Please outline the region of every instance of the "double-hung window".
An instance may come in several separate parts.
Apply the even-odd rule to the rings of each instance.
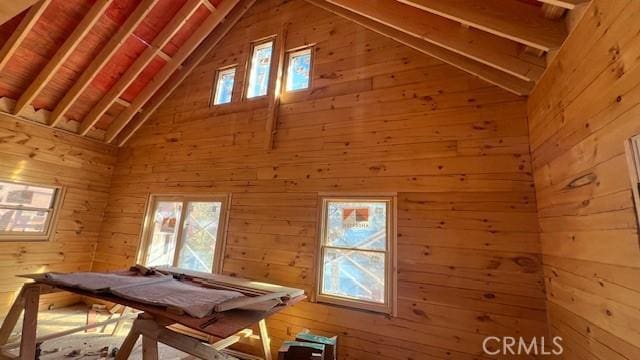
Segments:
[[[61,195],[61,188],[52,186],[46,186],[0,181],[0,240],[9,241],[34,240],[47,240],[51,235],[56,212]]]
[[[139,261],[148,266],[156,266],[167,265],[196,271],[209,272],[219,270],[226,219],[226,210],[229,197],[225,195],[213,196],[154,196],[150,198]]]
[[[316,300],[335,304],[388,313],[393,313],[393,300],[395,296],[395,208],[395,196],[350,196],[348,197],[322,197],[319,262]]]

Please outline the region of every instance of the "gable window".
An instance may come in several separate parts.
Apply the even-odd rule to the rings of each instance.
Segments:
[[[629,173],[631,178],[632,190],[637,219],[640,223],[640,134],[638,134],[628,140],[627,145],[627,156],[629,168]]]
[[[273,45],[273,40],[272,40],[261,43],[255,44],[252,50],[252,55],[250,65],[249,79],[247,91],[247,98],[253,98],[267,95],[269,83]]]
[[[143,238],[143,243],[138,261],[148,266],[156,266],[167,265],[196,271],[211,272],[215,270],[219,270],[221,253],[223,249],[223,242],[226,207],[229,198],[225,195],[215,196],[194,197],[184,196],[152,196],[150,201]]]
[[[234,85],[236,67],[231,67],[229,68],[221,69],[217,71],[216,81],[213,98],[212,104],[217,105],[226,104],[231,102]]]
[[[12,241],[29,240],[46,240],[50,237],[61,193],[61,189],[57,187],[0,181],[0,240]]]
[[[295,91],[307,89],[310,85],[310,78],[312,55],[312,48],[309,47],[304,49],[290,52],[288,56],[288,62],[286,78],[286,91]]]
[[[316,300],[335,304],[388,313],[393,313],[393,300],[395,296],[395,196],[354,196],[352,197],[323,197],[321,203],[321,219],[319,269]]]

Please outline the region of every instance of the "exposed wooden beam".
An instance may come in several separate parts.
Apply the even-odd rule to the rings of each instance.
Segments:
[[[286,40],[288,29],[288,22],[283,25],[278,38],[276,38],[275,51],[276,49],[277,57],[273,64],[275,66],[275,74],[271,79],[270,89],[273,89],[269,101],[268,110],[265,128],[265,150],[271,150],[273,147],[273,142],[277,123],[277,119],[280,105],[280,99],[282,91],[282,85],[286,52]],[[272,75],[274,71],[271,71]]]
[[[584,4],[588,3],[590,0],[537,0],[540,1],[540,2],[560,7],[570,10],[572,10],[577,7]]]
[[[412,7],[394,0],[374,0],[370,1],[350,0],[326,0],[329,2],[393,28],[446,49],[490,66],[527,81],[536,81],[541,75],[544,70],[544,60],[523,52],[523,45],[477,29],[466,29],[457,22],[423,11],[419,11]]]
[[[213,51],[216,47],[234,26],[254,4],[256,0],[241,0],[229,15],[224,19],[223,23],[218,26],[189,57],[183,64],[182,68],[172,74],[170,78],[156,91],[146,104],[143,112],[138,114],[126,125],[126,129],[117,137],[116,142],[117,146],[123,146],[133,135],[149,118],[157,109],[186,78],[205,58],[209,53]]]
[[[50,4],[51,0],[42,0],[31,7],[18,26],[0,50],[0,71],[2,71],[19,46],[38,20],[48,5]]]
[[[116,137],[138,111],[151,97],[171,76],[181,65],[182,63],[224,19],[239,2],[239,0],[224,0],[207,18],[200,26],[178,50],[172,58],[152,79],[147,85],[133,101],[130,106],[120,113],[108,128],[105,137],[105,141],[109,143],[113,141]]]
[[[38,0],[14,0],[10,1],[4,1],[0,2],[0,25],[3,24],[27,9],[34,4]]]
[[[146,67],[162,50],[162,49],[180,29],[201,4],[201,0],[188,0],[170,21],[154,39],[151,43],[110,89],[90,111],[86,117],[82,122],[80,128],[80,134],[84,135],[99,121],[101,117],[113,104],[116,100],[135,80],[138,76]]]
[[[89,85],[108,61],[109,61],[116,51],[127,39],[152,9],[159,0],[143,0],[136,8],[119,29],[85,70],[80,77],[57,105],[52,112],[49,125],[54,126],[61,120],[63,116],[75,101]]]
[[[323,0],[305,0],[308,2],[358,24],[373,31],[430,56],[434,57],[442,61],[498,86],[517,95],[528,95],[534,86],[533,82],[520,79],[468,58],[428,42],[422,40],[390,27],[379,23],[368,18],[349,11],[341,7],[333,5]]]
[[[480,1],[458,0],[397,0],[403,3],[417,8],[505,38],[545,51],[559,48],[567,35],[563,22],[551,20],[542,16],[538,8],[520,1],[508,0],[484,0]]]
[[[80,43],[81,41],[103,14],[112,2],[112,0],[97,0],[78,25],[71,35],[67,38],[63,44],[40,72],[24,93],[20,97],[17,102],[13,113],[19,115],[34,99],[46,85],[68,58]]]

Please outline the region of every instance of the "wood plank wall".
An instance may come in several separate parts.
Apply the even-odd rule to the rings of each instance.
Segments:
[[[102,219],[108,198],[110,181],[116,156],[116,148],[19,120],[0,114],[0,179],[63,186],[65,193],[56,224],[55,233],[50,241],[36,242],[12,242],[0,241],[0,313],[2,318],[7,311],[23,281],[14,276],[20,274],[49,271],[67,271],[90,270],[93,256],[101,227]],[[67,305],[79,299],[61,293],[43,296],[41,303],[43,307]]]
[[[339,334],[341,359],[476,359],[482,352],[480,345],[485,335],[541,336],[546,330],[545,296],[541,265],[535,197],[530,162],[525,100],[302,1],[264,0],[257,3],[216,50],[199,67],[119,153],[104,224],[94,262],[94,270],[117,269],[134,263],[148,193],[189,193],[232,192],[233,196],[223,272],[312,290],[313,285],[318,192],[398,192],[399,286],[399,316],[395,318],[332,306],[303,303],[267,321],[276,347],[305,326],[323,334]],[[287,48],[317,42],[312,90],[283,97],[274,151],[264,151],[267,99],[239,102],[250,41],[278,33],[283,22],[290,21]],[[209,109],[208,105],[216,68],[239,63],[233,104]]]
[[[594,0],[584,18],[567,41],[529,100],[528,108],[532,151],[547,291],[550,331],[565,338],[565,359],[640,359],[640,248],[624,148],[625,140],[640,131],[640,1],[616,1]]]

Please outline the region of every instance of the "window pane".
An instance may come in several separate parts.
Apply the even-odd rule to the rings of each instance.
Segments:
[[[273,41],[257,45],[256,45],[253,50],[247,95],[248,98],[266,95],[268,87],[271,62]]]
[[[20,206],[36,208],[48,209],[52,207],[56,189],[52,188],[39,187],[30,185],[5,182],[0,182],[0,206],[4,205],[15,206]]]
[[[332,248],[324,248],[322,294],[333,295],[352,298],[373,302],[384,303],[385,289],[385,253],[334,249]]]
[[[169,265],[173,265],[173,261],[175,253],[177,235],[182,207],[182,202],[158,201],[156,207],[153,220],[151,239],[147,252],[147,257],[145,264],[149,266]]]
[[[327,205],[326,234],[325,244],[330,246],[341,247],[365,249],[385,250],[387,242],[387,202],[346,202],[328,201]]]
[[[14,209],[6,209],[0,208],[0,231],[5,232],[28,233],[45,233],[46,231],[47,220],[50,213],[49,211],[18,210]]]
[[[190,202],[187,207],[187,211],[182,234],[182,246],[179,259],[178,267],[199,271],[208,272],[212,272],[219,223],[222,206],[222,202]]]
[[[235,73],[235,67],[230,69],[224,70],[219,71],[216,85],[214,101],[214,105],[230,103],[231,102],[234,83]]]
[[[311,49],[306,49],[300,51],[291,53],[289,56],[289,63],[287,73],[287,79],[286,90],[289,91],[301,90],[309,87],[309,80],[311,60]]]

